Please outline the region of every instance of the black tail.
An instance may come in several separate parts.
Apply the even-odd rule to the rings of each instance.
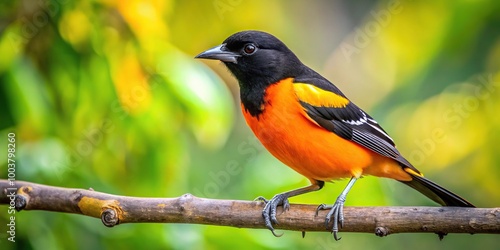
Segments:
[[[414,179],[411,181],[400,181],[403,183],[415,189],[427,197],[440,204],[444,206],[470,207],[476,207],[464,199],[433,182],[421,176],[410,173]]]

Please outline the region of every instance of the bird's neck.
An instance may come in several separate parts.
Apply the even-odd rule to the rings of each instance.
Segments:
[[[262,81],[257,81],[250,83],[247,82],[243,83],[240,81],[239,86],[240,84],[240,98],[244,108],[250,115],[254,117],[258,117],[264,111],[263,108],[264,104],[265,92],[266,88],[270,85],[270,83],[260,82]]]

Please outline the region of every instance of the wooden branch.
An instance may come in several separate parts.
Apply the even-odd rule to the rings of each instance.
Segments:
[[[265,228],[261,214],[263,203],[255,201],[222,200],[199,198],[187,193],[177,198],[140,198],[112,195],[91,190],[61,188],[20,181],[16,181],[13,187],[8,180],[0,180],[0,204],[10,205],[18,210],[41,210],[80,214],[102,219],[103,224],[109,227],[125,223],[153,222],[158,223],[187,223],[237,227],[242,228]],[[421,232],[433,232],[442,235],[449,233],[465,233],[476,234],[481,233],[500,234],[500,208],[469,208],[447,207],[345,207],[344,212],[345,222],[341,232],[359,232],[374,233],[379,236],[384,236],[396,233]],[[279,210],[277,229],[300,231],[329,231],[325,228],[324,221],[327,211],[320,211],[318,216],[315,216],[317,205],[310,205],[292,204],[289,211],[283,213]]]

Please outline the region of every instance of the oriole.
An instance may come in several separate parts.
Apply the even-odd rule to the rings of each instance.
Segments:
[[[332,206],[321,206],[317,209],[331,209],[326,218],[326,226],[333,220],[332,233],[338,241],[338,231],[343,223],[343,207],[347,194],[357,180],[364,175],[370,175],[395,179],[415,189],[434,201],[444,206],[474,207],[471,203],[426,178],[408,161],[400,154],[391,138],[372,117],[348,99],[337,87],[315,71],[304,65],[286,45],[271,34],[258,31],[243,31],[230,36],[222,44],[199,54],[196,58],[214,59],[222,61],[237,79],[240,87],[241,108],[248,125],[267,150],[286,165],[310,180],[310,186],[275,195],[272,199],[266,202],[263,212],[264,223],[276,237],[272,223],[277,223],[276,214],[277,206],[283,205],[285,211],[289,209],[288,197],[294,196],[321,189],[326,182],[341,178],[351,178],[346,187]]]

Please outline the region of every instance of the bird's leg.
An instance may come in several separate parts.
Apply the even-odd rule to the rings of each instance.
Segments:
[[[309,186],[298,189],[275,195],[272,199],[269,200],[269,201],[262,197],[258,197],[256,200],[264,201],[265,205],[262,214],[266,227],[272,232],[274,236],[279,237],[283,234],[276,234],[272,224],[278,224],[276,216],[277,210],[277,206],[282,205],[284,212],[288,210],[290,206],[288,198],[313,191],[319,190],[323,187],[324,183],[323,181],[315,181]]]
[[[345,188],[342,192],[338,197],[335,202],[332,206],[328,206],[322,203],[317,209],[316,214],[317,215],[319,210],[323,210],[330,209],[329,213],[327,214],[325,222],[325,226],[328,228],[329,223],[333,220],[333,224],[332,231],[335,240],[341,240],[338,236],[339,224],[342,229],[344,220],[343,215],[343,208],[346,197],[348,193],[354,184],[357,180],[357,177],[352,177]]]

